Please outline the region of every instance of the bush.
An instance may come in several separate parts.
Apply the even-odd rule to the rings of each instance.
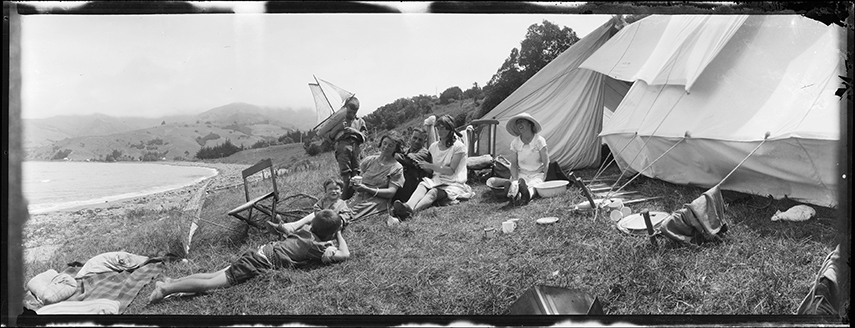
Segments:
[[[253,149],[265,148],[270,146],[271,144],[269,141],[262,139],[253,144],[250,148]]]
[[[444,91],[440,94],[439,103],[444,105],[449,103],[454,100],[458,100],[463,98],[463,91],[457,86],[449,88]]]
[[[219,135],[212,132],[210,133],[204,137],[197,137],[196,140],[200,145],[200,146],[204,146],[208,140],[215,140],[220,138],[220,136]]]
[[[464,126],[468,121],[469,117],[469,113],[465,112],[460,113],[454,117],[455,126],[458,127]]]
[[[321,147],[314,143],[310,143],[307,147],[304,147],[306,151],[306,153],[310,156],[315,156],[321,153]]]
[[[166,155],[166,152],[162,153],[158,152],[147,152],[142,156],[141,160],[145,162],[152,161],[158,161]]]
[[[227,139],[223,144],[212,147],[202,147],[196,154],[196,158],[201,159],[206,159],[221,158],[229,156],[235,153],[244,150],[242,146],[238,147],[231,143],[229,139]]]
[[[63,150],[58,152],[51,158],[54,159],[63,159],[67,157],[67,156],[73,151],[69,149],[65,149]]]

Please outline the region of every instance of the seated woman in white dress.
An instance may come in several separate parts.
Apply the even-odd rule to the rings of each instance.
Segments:
[[[527,204],[536,193],[534,186],[545,181],[549,161],[548,150],[545,138],[538,134],[541,130],[541,124],[529,114],[522,113],[512,117],[506,125],[507,132],[516,137],[510,142],[510,148],[513,152],[511,156],[510,179],[506,179],[494,177],[489,179],[487,184],[496,187],[502,187],[506,192],[512,206],[519,204]]]
[[[432,178],[427,181],[420,182],[418,186],[406,203],[396,200],[393,204],[393,216],[402,220],[408,219],[417,212],[426,209],[438,202],[450,202],[459,199],[467,199],[473,196],[472,188],[467,184],[467,149],[462,140],[462,135],[454,130],[454,119],[449,115],[444,115],[438,118],[432,116],[425,121],[426,128],[430,145],[428,149],[432,159],[432,163],[423,161],[417,163],[422,169],[432,171]],[[437,139],[432,132],[436,126]]]

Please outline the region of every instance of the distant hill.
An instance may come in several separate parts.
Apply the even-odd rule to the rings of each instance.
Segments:
[[[200,121],[205,121],[240,124],[242,125],[265,124],[274,125],[288,128],[293,130],[297,129],[305,131],[312,128],[316,123],[316,116],[313,110],[303,111],[285,110],[276,108],[260,107],[254,105],[243,103],[234,103],[214,108],[197,115],[195,118]]]
[[[138,160],[146,155],[170,159],[191,159],[202,146],[212,147],[229,140],[234,144],[249,147],[261,140],[273,140],[293,130],[309,130],[315,125],[316,116],[313,110],[297,111],[290,109],[266,108],[244,103],[235,103],[211,109],[196,115],[172,116],[156,118],[116,117],[100,114],[84,116],[65,116],[42,119],[24,119],[24,148],[28,160],[50,160],[57,156],[71,160],[100,160],[118,150],[123,156],[122,160]]]
[[[41,119],[23,119],[23,149],[49,145],[54,142],[73,137],[96,135],[106,135],[131,131],[160,124],[161,120],[149,118],[131,117],[114,117],[102,114],[94,114],[83,116],[58,116]]]

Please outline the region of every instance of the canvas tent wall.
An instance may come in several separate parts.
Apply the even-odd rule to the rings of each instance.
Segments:
[[[709,187],[718,183],[763,140],[766,132],[771,133],[767,141],[724,182],[721,188],[778,198],[786,197],[823,206],[837,206],[837,151],[840,141],[839,121],[844,107],[835,93],[840,84],[838,75],[844,75],[845,38],[843,28],[794,15],[710,16],[681,15],[677,16],[650,16],[623,29],[584,62],[581,67],[634,83],[600,135],[610,147],[621,169],[636,172],[648,167],[641,174],[675,183]],[[691,136],[663,155],[688,132]]]
[[[603,111],[614,111],[629,88],[629,84],[590,70],[578,68],[580,64],[617,32],[621,22],[613,19],[599,27],[570,47],[534,75],[496,107],[482,117],[486,119],[495,119],[499,121],[495,143],[498,154],[510,159],[509,145],[513,137],[506,131],[505,126],[510,118],[519,113],[528,112],[543,125],[541,135],[546,139],[549,150],[550,161],[557,161],[563,169],[585,168],[600,165],[600,139],[598,134],[601,130],[603,122]]]

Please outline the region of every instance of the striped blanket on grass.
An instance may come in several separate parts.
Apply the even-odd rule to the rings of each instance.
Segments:
[[[151,262],[132,271],[113,272],[109,272],[93,274],[78,279],[78,290],[67,300],[74,301],[84,301],[100,299],[105,299],[114,300],[119,302],[119,313],[123,313],[138,294],[142,288],[163,271],[163,265],[161,262],[151,263]]]

